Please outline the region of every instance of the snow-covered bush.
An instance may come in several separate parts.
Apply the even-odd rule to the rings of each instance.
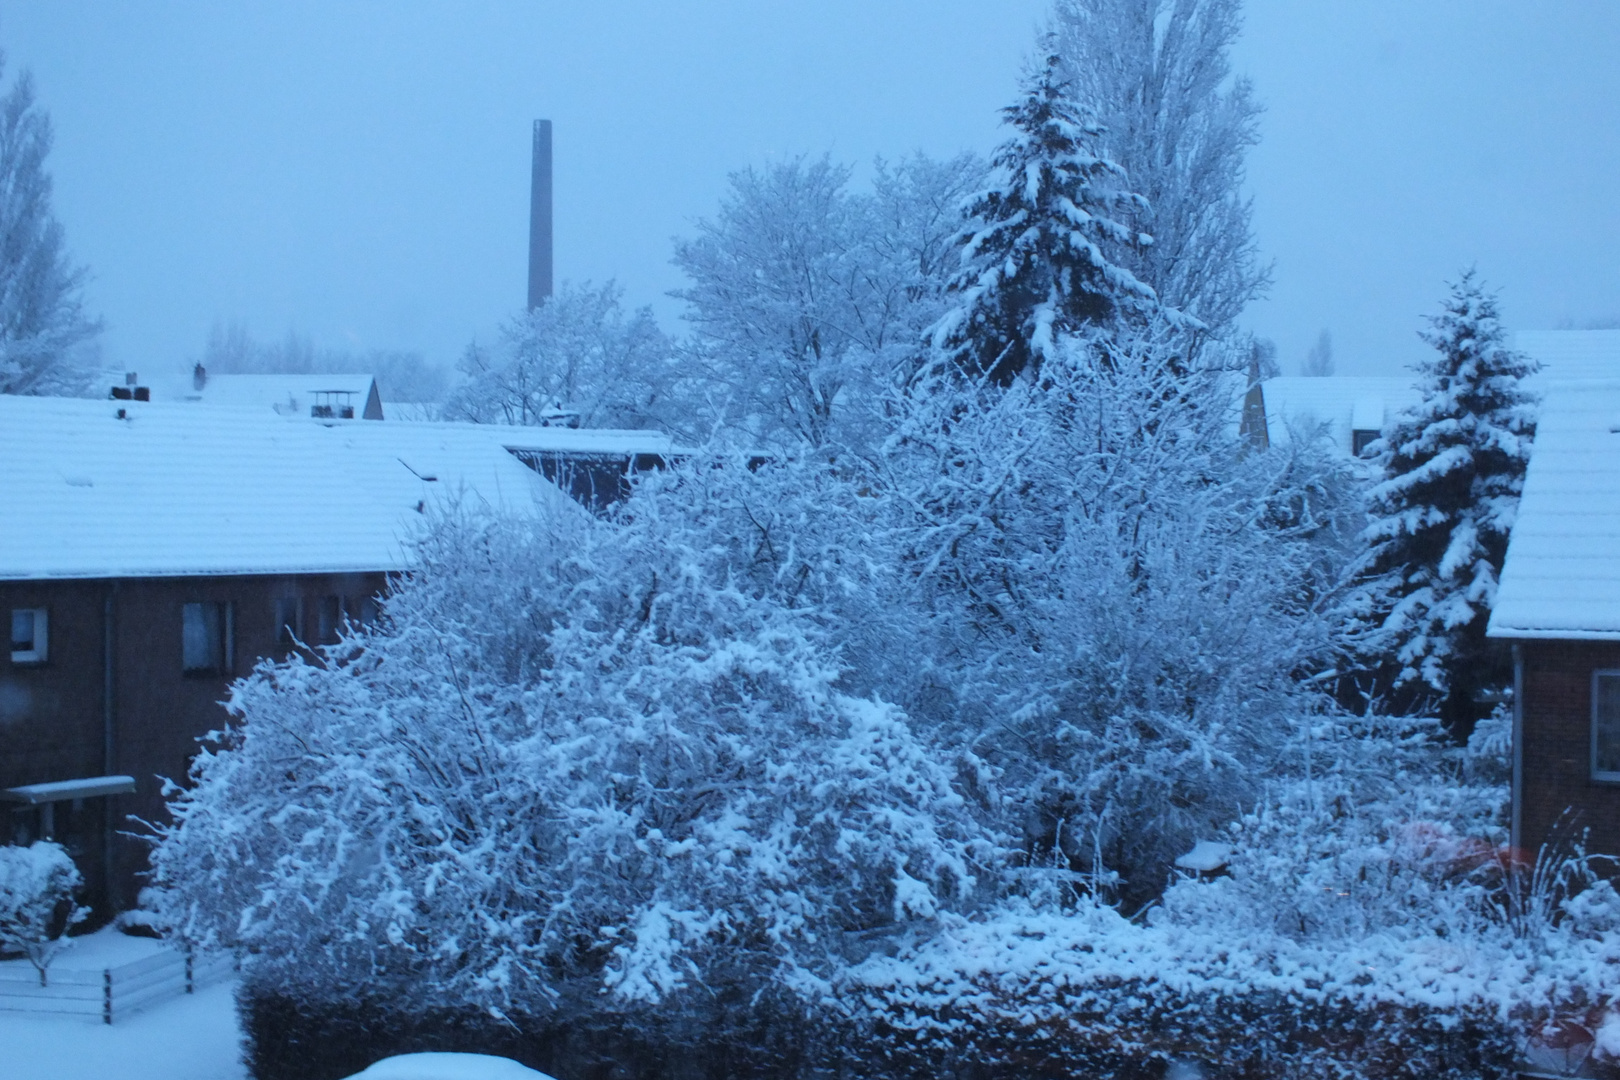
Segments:
[[[1536,866],[1524,866],[1504,844],[1505,789],[1467,783],[1460,753],[1430,724],[1373,719],[1347,724],[1321,723],[1316,732],[1317,766],[1310,779],[1278,787],[1221,835],[1236,852],[1220,876],[1183,875],[1141,921],[1095,903],[1068,910],[1014,903],[986,919],[960,919],[921,948],[870,960],[854,973],[853,986],[888,1036],[889,1052],[913,1064],[970,1053],[992,1063],[1062,1067],[1092,1075],[1140,1075],[1153,1063],[1190,1058],[1214,1067],[1217,1075],[1395,1077],[1495,1075],[1538,1046],[1573,1045],[1603,1069],[1620,1066],[1620,1046],[1608,1047],[1606,1033],[1620,1026],[1620,898],[1578,851],[1545,853]]]
[[[0,948],[21,950],[39,972],[41,986],[46,984],[48,967],[58,951],[69,943],[65,937],[66,929],[88,917],[89,909],[76,905],[74,897],[83,884],[80,873],[65,849],[52,841],[37,841],[29,846],[0,846]]]
[[[543,529],[492,521],[448,520],[423,552],[423,567],[389,602],[383,624],[314,659],[264,665],[232,691],[234,723],[199,760],[152,861],[179,933],[248,951],[255,980],[318,998],[349,987],[398,996],[402,1009],[466,1005],[537,1014],[570,993],[590,1007],[691,999],[713,987],[771,989],[819,998],[848,962],[947,913],[971,908],[997,850],[958,779],[976,780],[972,760],[947,761],[895,706],[837,689],[838,668],[811,620],[735,575],[724,548],[698,546],[652,514],[613,525],[581,521]]]
[[[943,723],[1004,771],[1004,788],[1026,808],[1027,851],[1070,870],[1123,872],[1129,896],[1145,901],[1161,888],[1170,861],[1256,799],[1266,779],[1300,757],[1306,720],[1325,705],[1319,690],[1302,681],[1330,651],[1329,627],[1315,608],[1337,572],[1338,514],[1346,503],[1333,470],[1313,462],[1309,443],[1265,454],[1246,453],[1235,432],[1232,382],[1219,371],[1184,372],[1179,328],[1160,320],[1141,335],[1065,338],[1054,347],[1038,377],[1001,388],[943,389],[919,407],[902,448],[903,502],[910,518],[902,566],[916,584],[932,662],[952,697],[937,709]]]

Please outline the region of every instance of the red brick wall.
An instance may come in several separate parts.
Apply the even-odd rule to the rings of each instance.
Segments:
[[[1522,663],[1523,722],[1519,816],[1521,845],[1533,853],[1548,840],[1589,829],[1588,846],[1591,851],[1620,856],[1620,783],[1595,781],[1590,778],[1591,694],[1593,671],[1603,669],[1620,670],[1620,642],[1528,641],[1519,644]]]
[[[0,650],[0,788],[101,775],[128,774],[136,780],[135,794],[55,804],[55,837],[71,850],[87,879],[87,895],[99,918],[133,905],[146,861],[146,845],[117,832],[136,828],[128,817],[166,821],[160,777],[182,779],[199,737],[221,726],[228,716],[221,706],[233,678],[250,672],[258,657],[282,655],[275,610],[280,597],[298,597],[303,601],[305,637],[314,637],[317,605],[328,594],[354,601],[379,594],[387,584],[383,574],[138,579],[77,581],[0,581],[0,618],[9,632],[10,608],[45,607],[50,614],[48,663],[36,666],[11,664],[9,649]],[[233,602],[236,658],[233,674],[198,676],[182,672],[182,606],[188,602]],[[110,764],[104,758],[105,612],[110,597],[114,614],[114,755]],[[40,827],[38,812],[0,803],[0,843],[31,839]],[[105,879],[105,844],[111,831],[112,881]]]

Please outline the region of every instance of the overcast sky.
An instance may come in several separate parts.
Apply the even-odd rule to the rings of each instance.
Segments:
[[[530,121],[555,121],[558,278],[620,280],[633,303],[652,303],[670,330],[679,329],[670,239],[715,208],[728,171],[809,152],[864,164],[876,154],[989,152],[1046,4],[1033,0],[821,0],[809,5],[736,0],[398,2],[128,3],[31,0],[0,4],[0,39],[11,70],[30,68],[56,129],[56,207],[75,258],[91,267],[90,303],[107,321],[104,350],[113,366],[172,369],[196,357],[211,323],[236,319],[265,339],[295,330],[330,348],[412,348],[446,364],[524,302]],[[1620,1],[1599,0],[1249,0],[1247,33],[1234,58],[1268,108],[1249,170],[1258,239],[1276,271],[1271,297],[1250,309],[1249,325],[1275,340],[1291,373],[1322,328],[1331,330],[1341,373],[1394,373],[1423,354],[1414,332],[1460,266],[1472,263],[1498,288],[1511,325],[1539,329],[1620,317]]]

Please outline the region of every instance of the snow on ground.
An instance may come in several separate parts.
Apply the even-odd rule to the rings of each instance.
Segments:
[[[35,1080],[245,1080],[247,1074],[241,1062],[241,1037],[234,1005],[234,980],[204,985],[196,993],[161,1000],[104,1025],[98,1017],[46,1016],[0,1011],[0,1075]],[[50,971],[95,971],[145,958],[165,947],[154,939],[130,937],[110,928],[80,938],[57,956]],[[25,960],[0,962],[0,970],[10,975],[16,965],[33,972]]]
[[[106,1026],[91,1018],[51,1018],[0,1011],[0,1039],[6,1076],[39,1080],[245,1080],[247,1073],[241,1061],[240,1035],[234,1005],[234,982],[222,982],[153,1005]]]
[[[49,970],[98,971],[144,959],[166,948],[163,942],[153,938],[127,935],[110,925],[94,933],[68,938],[68,944],[57,954]],[[27,959],[0,960],[0,978],[19,977],[34,970]]]

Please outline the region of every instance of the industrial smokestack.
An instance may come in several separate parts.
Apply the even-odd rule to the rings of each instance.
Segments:
[[[533,310],[553,294],[552,207],[552,121],[536,120],[533,127],[528,293],[528,309]]]

